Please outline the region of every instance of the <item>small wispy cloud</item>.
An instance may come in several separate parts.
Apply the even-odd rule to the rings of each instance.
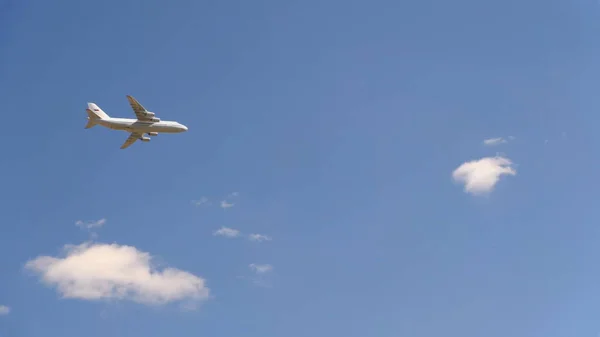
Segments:
[[[210,203],[208,198],[204,196],[197,200],[192,200],[192,204],[194,204],[196,206],[209,205]]]
[[[240,231],[232,228],[225,227],[221,227],[221,228],[213,232],[213,235],[216,236],[222,236],[232,238],[237,237],[240,235]]]
[[[233,192],[229,194],[219,203],[220,207],[224,209],[230,208],[234,206],[236,204],[230,199],[233,199],[239,196],[239,192]],[[203,206],[212,206],[215,204],[214,203],[210,201],[208,197],[204,196],[202,196],[202,197],[196,200],[192,200],[191,203],[196,206],[198,207]]]
[[[106,222],[106,218],[102,218],[102,219],[90,221],[87,221],[79,220],[74,223],[79,227],[83,229],[90,229],[102,227]]]
[[[236,229],[223,226],[213,232],[213,236],[221,236],[229,238],[236,238],[242,236],[242,232]],[[255,233],[247,235],[248,240],[255,242],[271,241],[272,237],[262,234],[256,234]]]
[[[253,271],[258,274],[262,274],[270,272],[273,270],[273,266],[269,264],[255,264],[253,263],[249,265],[249,268]]]
[[[272,238],[266,235],[258,234],[250,234],[247,238],[251,241],[259,242],[266,241],[271,241],[272,239]]]
[[[11,310],[10,307],[9,307],[5,305],[0,305],[0,315],[7,315],[9,314]]]
[[[511,136],[507,138],[509,139],[508,140],[504,138],[503,137],[499,137],[486,139],[483,141],[484,145],[489,146],[493,146],[503,144],[509,142],[507,141],[515,138]]]
[[[238,278],[248,280],[253,284],[257,286],[269,288],[272,286],[271,280],[270,280],[272,276],[273,266],[269,264],[257,264],[253,263],[248,265],[248,267],[252,273],[252,274],[245,276],[238,276]]]
[[[506,175],[514,176],[518,172],[512,167],[513,163],[510,159],[499,156],[494,157],[486,157],[476,160],[469,161],[462,164],[452,172],[452,176],[454,180],[464,184],[464,191],[468,193],[476,195],[491,192],[499,180],[501,176]]]
[[[235,204],[234,202],[229,199],[237,198],[239,196],[239,192],[232,192],[223,200],[222,200],[220,204],[221,208],[226,209],[233,207]]]

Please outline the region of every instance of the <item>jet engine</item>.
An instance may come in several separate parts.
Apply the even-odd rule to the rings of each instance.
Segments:
[[[153,122],[160,122],[161,121],[160,118],[157,118],[155,117],[150,120]]]
[[[140,140],[145,142],[149,142],[151,139],[152,138],[146,137],[141,137]]]
[[[157,136],[158,134],[158,132],[148,132],[148,135],[151,136]]]
[[[145,117],[154,117],[155,115],[155,113],[147,111],[146,111],[142,113]]]

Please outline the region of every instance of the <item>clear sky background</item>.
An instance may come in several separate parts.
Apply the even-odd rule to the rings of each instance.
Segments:
[[[161,1],[0,0],[0,143],[2,158],[0,165],[0,337],[49,336],[187,336],[504,337],[598,336],[600,332],[600,236],[598,198],[600,82],[600,6],[593,0],[423,1],[355,0]],[[86,102],[95,102],[112,117],[135,117],[125,98],[129,93],[164,120],[177,120],[190,128],[186,134],[162,135],[120,151],[128,134],[99,127],[84,131]]]

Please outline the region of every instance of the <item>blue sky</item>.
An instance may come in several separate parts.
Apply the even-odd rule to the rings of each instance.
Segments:
[[[84,1],[0,0],[0,110],[3,116],[0,225],[0,336],[147,336],[186,335],[234,336],[467,336],[506,337],[597,336],[600,331],[599,215],[597,203],[600,49],[600,6],[592,0],[554,1],[338,1]],[[94,102],[111,116],[134,117],[124,95],[132,95],[161,119],[178,121],[190,127],[188,133],[165,135],[119,150],[128,135],[98,127],[84,131],[86,102]],[[484,140],[498,137],[507,141],[485,146]]]

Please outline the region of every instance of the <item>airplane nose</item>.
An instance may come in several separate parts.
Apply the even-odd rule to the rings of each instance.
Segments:
[[[185,131],[188,131],[188,127],[184,125],[182,125],[182,129]]]

